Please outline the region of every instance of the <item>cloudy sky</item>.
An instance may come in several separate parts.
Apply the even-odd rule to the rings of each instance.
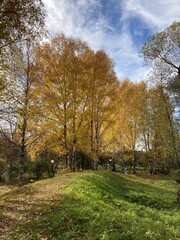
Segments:
[[[180,0],[43,0],[48,14],[46,21],[47,26],[51,36],[55,35],[57,33],[62,32],[66,35],[76,37],[88,43],[91,48],[95,50],[104,49],[106,52],[114,62],[117,75],[121,79],[128,77],[132,80],[136,81],[147,78],[146,77],[149,67],[145,66],[142,58],[139,57],[140,50],[149,35],[162,30],[168,26],[174,21],[180,21]]]

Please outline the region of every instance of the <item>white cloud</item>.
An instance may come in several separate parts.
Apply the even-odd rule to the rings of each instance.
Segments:
[[[145,27],[150,29],[154,32],[164,29],[175,20],[180,20],[180,7],[179,0],[118,0],[110,0],[105,4],[109,4],[109,11],[113,17],[113,12],[111,13],[111,7],[115,5],[116,9],[119,9],[119,14],[116,20],[117,25],[113,24],[110,20],[110,16],[104,13],[102,10],[103,1],[99,0],[78,0],[74,1],[68,0],[43,0],[45,4],[48,13],[47,22],[47,26],[52,36],[58,32],[62,32],[69,36],[77,37],[85,41],[95,50],[101,49],[103,48],[113,60],[115,63],[115,68],[118,75],[121,79],[128,75],[133,80],[140,80],[145,77],[148,70],[148,68],[143,66],[143,60],[138,55],[138,49],[129,28],[129,21],[136,17],[142,20],[141,21],[142,25],[135,29],[134,30],[134,34],[141,39],[143,36],[141,28]]]
[[[180,20],[180,4],[179,0],[127,0],[123,0],[122,5],[123,10],[123,14],[122,19],[129,19],[135,16],[139,17],[145,22],[154,30],[158,30],[158,31],[163,29],[176,20]]]

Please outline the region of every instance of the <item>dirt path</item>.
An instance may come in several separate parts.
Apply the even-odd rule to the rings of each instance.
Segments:
[[[58,177],[56,178],[41,181],[31,184],[29,184],[21,188],[12,190],[5,194],[1,194],[0,199],[0,240],[7,240],[11,230],[18,226],[18,224],[30,221],[30,220],[38,218],[42,213],[53,206],[60,199],[62,190],[64,187],[72,181],[74,174],[69,174],[61,178]]]

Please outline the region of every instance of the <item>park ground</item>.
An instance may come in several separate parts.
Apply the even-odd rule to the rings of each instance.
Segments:
[[[12,239],[23,240],[102,240],[143,240],[147,239],[158,240],[171,240],[180,239],[180,233],[179,229],[180,219],[180,209],[176,199],[176,193],[178,190],[178,185],[174,180],[166,176],[126,175],[114,172],[104,171],[95,172],[87,171],[89,172],[72,173],[68,173],[49,179],[42,180],[20,187],[0,185],[0,235],[2,240],[8,240]]]

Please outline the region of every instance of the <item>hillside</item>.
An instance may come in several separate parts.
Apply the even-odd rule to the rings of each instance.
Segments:
[[[175,182],[164,178],[144,178],[136,176],[131,176],[110,172],[88,172],[84,173],[67,174],[62,176],[36,182],[17,189],[11,189],[7,193],[1,194],[0,202],[1,206],[0,213],[0,231],[1,239],[36,240],[34,239],[63,240],[79,240],[83,239],[94,240],[102,239],[107,240],[142,240],[146,239],[161,240],[180,239],[180,233],[178,229],[180,219],[178,206],[176,202],[176,196],[177,186]]]

